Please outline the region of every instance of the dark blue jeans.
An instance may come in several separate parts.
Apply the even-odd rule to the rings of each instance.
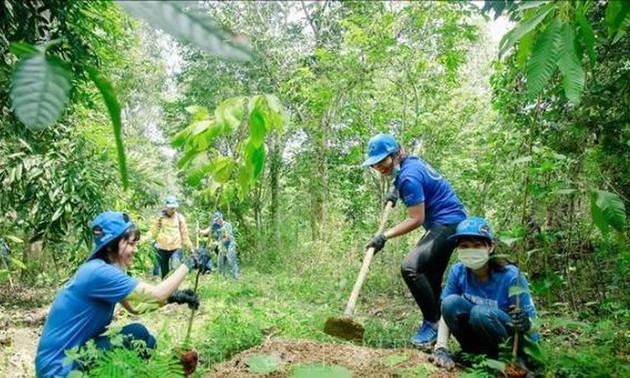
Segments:
[[[506,326],[510,321],[509,315],[505,312],[498,308],[482,305],[475,305],[459,295],[450,295],[442,301],[441,309],[442,315],[450,331],[457,340],[464,352],[494,356],[498,354],[500,343],[504,341],[514,333]]]

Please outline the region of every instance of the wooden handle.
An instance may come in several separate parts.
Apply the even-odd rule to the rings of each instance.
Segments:
[[[358,277],[350,296],[344,314],[347,315],[353,315],[358,296],[368,271],[372,259],[374,255],[374,248],[369,248],[366,252]],[[378,230],[375,236],[383,232],[384,230],[393,206],[393,202],[388,201],[384,210]]]

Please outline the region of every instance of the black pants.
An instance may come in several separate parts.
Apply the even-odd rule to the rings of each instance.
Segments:
[[[161,272],[161,278],[164,279],[168,274],[170,270],[169,262],[172,255],[177,252],[181,253],[181,249],[177,249],[169,251],[156,248],[157,257]]]
[[[440,299],[442,278],[456,244],[454,241],[447,240],[447,238],[455,233],[457,223],[447,225],[437,225],[431,228],[427,232],[402,262],[401,272],[404,280],[413,296],[423,315],[423,319],[430,322],[438,322],[440,317]]]

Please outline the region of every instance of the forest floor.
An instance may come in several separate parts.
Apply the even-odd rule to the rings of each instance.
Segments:
[[[306,277],[295,277],[284,274],[264,274],[246,268],[241,280],[237,281],[214,274],[201,276],[199,288],[202,305],[195,315],[191,342],[201,358],[194,377],[236,377],[259,376],[281,377],[293,376],[298,369],[322,369],[326,372],[337,369],[333,376],[389,376],[404,377],[493,376],[497,374],[482,363],[451,373],[435,368],[428,360],[428,355],[412,348],[408,340],[421,319],[407,292],[384,293],[367,288],[360,298],[357,319],[363,322],[366,331],[363,346],[333,338],[323,332],[323,325],[328,317],[341,315],[346,298],[343,293],[322,289],[322,283]],[[627,324],[627,309],[620,309],[622,317],[594,321],[570,319],[560,313],[542,310],[543,350],[548,357],[544,373],[548,376],[628,376],[630,363],[630,330],[625,326],[621,329],[615,327],[616,321]],[[59,284],[37,289],[0,287],[0,377],[34,377],[33,363],[41,329]],[[113,326],[120,326],[133,321],[143,322],[161,343],[176,346],[184,342],[190,310],[185,306],[169,305],[155,312],[136,317],[117,310]],[[194,278],[191,274],[182,288],[191,287]]]

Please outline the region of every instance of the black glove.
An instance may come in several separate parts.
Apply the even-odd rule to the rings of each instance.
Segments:
[[[185,264],[188,268],[189,272],[195,269],[199,269],[202,266],[199,260],[199,258],[196,254],[192,254],[190,257],[186,258],[185,263],[184,261]]]
[[[517,332],[525,333],[530,330],[532,324],[529,318],[527,313],[522,309],[514,306],[510,306],[508,313],[511,319],[511,325],[513,329]]]
[[[385,199],[385,205],[387,205],[387,202],[392,202],[392,207],[395,207],[399,198],[398,192],[394,186],[386,196]]]
[[[381,250],[384,246],[387,239],[383,233],[381,233],[373,238],[366,246],[366,249],[373,248],[374,248],[374,254],[375,254]]]
[[[194,310],[198,309],[200,303],[198,295],[190,289],[186,289],[184,290],[177,290],[167,299],[167,303],[187,304],[189,308]]]
[[[205,248],[200,248],[195,254],[201,268],[205,267],[207,265],[210,258],[208,250]]]
[[[429,360],[433,362],[433,364],[439,367],[445,368],[447,370],[451,370],[455,368],[455,363],[452,358],[449,351],[445,347],[437,348],[429,358]]]

